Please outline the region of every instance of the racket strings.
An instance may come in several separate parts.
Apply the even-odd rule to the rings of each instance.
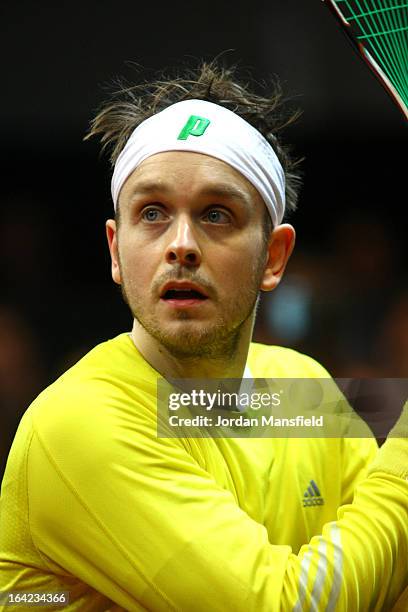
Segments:
[[[360,18],[357,14],[357,23],[361,31],[357,38],[361,41],[365,40],[368,44],[369,49],[380,63],[399,91],[407,88],[407,83],[404,84],[404,62],[401,56],[400,46],[401,40],[394,34],[405,31],[403,27],[395,27],[395,18],[396,12],[396,3],[390,7],[395,10],[382,15],[383,20],[380,19],[378,12],[372,13],[370,19],[366,18]],[[360,2],[357,0],[356,4],[361,16],[363,9]],[[378,11],[378,7],[377,3],[373,1],[374,9]],[[382,36],[382,40],[375,40],[378,36]],[[367,2],[363,2],[367,6]]]
[[[400,0],[343,0],[337,0],[336,4],[346,20],[352,25],[357,38],[366,50],[373,56],[392,83],[404,102],[408,107],[408,3]]]

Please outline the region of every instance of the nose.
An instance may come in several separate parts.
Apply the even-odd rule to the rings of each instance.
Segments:
[[[175,229],[169,244],[166,249],[166,262],[172,264],[177,263],[181,265],[192,266],[198,266],[201,262],[201,251],[195,235],[191,220],[185,215],[179,217],[175,223]]]

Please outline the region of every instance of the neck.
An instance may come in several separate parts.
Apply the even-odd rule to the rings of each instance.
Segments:
[[[131,334],[134,344],[149,364],[165,378],[242,378],[245,367],[255,319],[255,312],[242,325],[236,347],[233,355],[228,354],[215,357],[206,357],[194,356],[182,357],[176,356],[154,338],[135,320]]]

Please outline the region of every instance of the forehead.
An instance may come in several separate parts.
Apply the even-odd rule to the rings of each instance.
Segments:
[[[185,192],[186,188],[191,192],[210,189],[224,191],[225,195],[237,193],[241,193],[243,197],[249,201],[258,202],[264,207],[262,199],[255,187],[240,173],[234,168],[225,162],[209,155],[194,152],[182,151],[169,151],[153,155],[142,162],[131,174],[126,181],[121,191],[119,200],[126,200],[136,192],[163,188]]]

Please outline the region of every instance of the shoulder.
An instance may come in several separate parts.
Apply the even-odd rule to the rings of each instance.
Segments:
[[[273,379],[279,379],[291,402],[291,409],[297,410],[299,404],[303,413],[309,410],[315,410],[317,405],[324,416],[325,428],[324,432],[328,437],[361,438],[374,438],[370,429],[363,419],[353,410],[337,382],[321,364],[311,357],[289,348],[251,343],[248,359],[249,370],[254,378]],[[373,452],[373,445],[371,441],[369,445],[359,440],[349,446],[366,446],[368,455]]]
[[[136,350],[125,333],[118,337],[98,345],[39,395],[29,408],[31,416],[34,432],[43,445],[48,449],[89,448],[96,450],[97,446],[103,447],[107,440],[112,440],[114,431],[131,435],[134,430],[142,427],[153,431],[155,424],[156,375]]]
[[[331,376],[324,367],[317,361],[311,357],[289,348],[277,346],[270,346],[258,343],[251,343],[248,356],[248,363],[254,377],[282,377],[301,378],[305,377],[324,378],[328,378]]]

